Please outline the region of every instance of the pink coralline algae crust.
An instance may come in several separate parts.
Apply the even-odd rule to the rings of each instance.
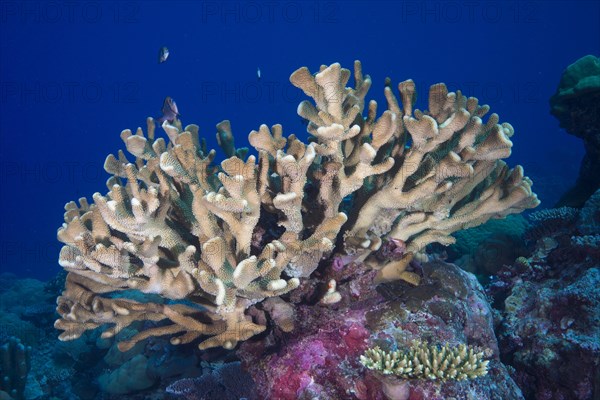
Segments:
[[[359,356],[367,349],[367,340],[370,334],[365,325],[364,311],[348,311],[341,319],[336,318],[330,310],[324,307],[318,311],[324,321],[330,319],[332,323],[325,323],[319,328],[308,334],[297,335],[293,334],[286,338],[285,348],[278,353],[260,357],[262,351],[269,351],[262,348],[263,343],[258,342],[243,344],[240,354],[253,375],[259,391],[265,398],[287,400],[298,399],[311,393],[319,393],[319,399],[334,399],[338,389],[352,390],[360,369]],[[298,320],[316,320],[308,315],[316,311],[313,307],[301,306],[297,309]],[[257,368],[253,368],[257,363],[261,365]],[[331,387],[334,382],[336,387]]]
[[[384,400],[391,397],[395,400],[441,399],[479,399],[515,400],[523,398],[520,391],[498,359],[498,348],[492,325],[491,311],[481,287],[474,277],[453,265],[437,261],[423,264],[419,269],[423,275],[421,284],[415,287],[403,282],[380,285],[377,289],[367,281],[347,279],[364,273],[362,265],[347,266],[344,270],[349,276],[341,276],[342,271],[330,267],[322,277],[323,282],[338,276],[338,290],[343,297],[339,303],[323,306],[308,301],[314,294],[315,283],[300,288],[294,299],[296,303],[296,328],[290,334],[275,330],[261,340],[250,340],[241,344],[238,354],[255,381],[259,398],[277,400],[317,399],[322,400]],[[486,349],[491,361],[488,375],[474,380],[458,382],[439,382],[424,380],[403,381],[393,377],[385,377],[364,368],[359,362],[359,358],[368,347],[378,346],[389,349],[408,347],[416,338],[438,344],[448,343],[453,344],[465,343]]]

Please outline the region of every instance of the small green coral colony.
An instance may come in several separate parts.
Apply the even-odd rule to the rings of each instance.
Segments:
[[[378,347],[369,349],[360,358],[361,364],[367,368],[388,375],[395,375],[403,379],[425,379],[446,381],[447,380],[458,380],[473,379],[487,374],[489,361],[485,359],[484,351],[479,351],[473,347],[462,344],[452,347],[447,344],[441,347],[421,342],[416,340],[407,351],[399,351],[387,352]]]

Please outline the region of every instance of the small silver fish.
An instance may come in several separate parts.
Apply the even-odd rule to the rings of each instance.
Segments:
[[[161,110],[163,115],[155,119],[161,125],[164,121],[168,121],[169,123],[173,122],[176,118],[182,116],[179,112],[176,104],[174,100],[169,96],[164,99],[162,110]]]
[[[259,81],[261,78],[261,72],[260,68],[257,68],[257,75]]]
[[[168,59],[169,55],[169,51],[167,47],[164,46],[160,48],[158,58],[158,62],[159,64],[164,62]]]

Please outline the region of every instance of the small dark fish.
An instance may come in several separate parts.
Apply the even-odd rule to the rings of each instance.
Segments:
[[[164,46],[160,48],[158,58],[158,62],[159,64],[164,62],[168,59],[169,55],[169,51],[167,47]]]
[[[164,101],[162,109],[162,116],[156,119],[157,123],[161,124],[165,121],[171,123],[177,118],[181,116],[179,113],[177,106],[175,102],[171,97],[167,96]]]

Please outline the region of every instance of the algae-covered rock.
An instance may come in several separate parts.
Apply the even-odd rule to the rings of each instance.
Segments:
[[[138,354],[115,371],[102,375],[98,379],[99,385],[103,391],[112,394],[125,394],[134,393],[151,387],[156,382],[153,378],[148,376],[147,371],[148,360],[144,355]]]
[[[551,112],[558,120],[560,124],[568,133],[583,139],[586,152],[580,168],[580,172],[576,185],[564,195],[556,206],[562,206],[581,207],[588,197],[600,187],[600,175],[596,172],[600,170],[600,58],[590,55],[581,58],[567,68],[563,74],[556,92],[550,99]]]

